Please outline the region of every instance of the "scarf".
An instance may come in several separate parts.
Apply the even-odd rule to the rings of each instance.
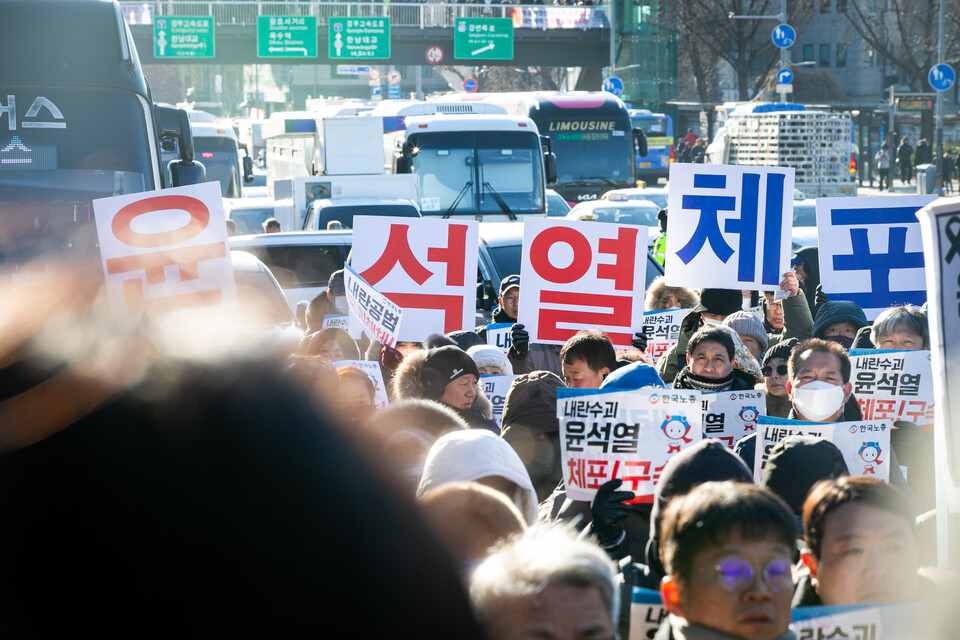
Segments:
[[[723,378],[716,379],[699,376],[693,373],[687,365],[678,375],[675,381],[674,388],[692,389],[704,392],[715,392],[731,390],[733,385],[734,375],[732,371],[729,375]]]

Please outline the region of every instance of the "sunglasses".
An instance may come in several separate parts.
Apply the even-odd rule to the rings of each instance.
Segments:
[[[736,557],[723,558],[716,566],[692,570],[690,573],[713,570],[718,581],[723,589],[731,593],[739,593],[750,587],[754,582],[755,577],[759,577],[771,592],[778,593],[782,590],[793,590],[793,580],[790,561],[786,559],[775,559],[758,571],[748,562],[742,558]]]
[[[781,376],[787,375],[788,371],[787,365],[780,364],[776,368],[776,373]],[[774,367],[767,365],[768,366],[763,366],[761,370],[764,377],[770,377],[773,373]]]

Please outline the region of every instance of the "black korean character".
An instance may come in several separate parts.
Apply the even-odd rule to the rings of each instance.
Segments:
[[[396,330],[397,324],[399,319],[390,309],[384,309],[382,323],[386,329],[392,332]]]
[[[636,453],[638,448],[638,440],[640,428],[638,423],[633,424],[617,423],[613,428],[613,440],[612,453]]]
[[[890,394],[896,394],[897,385],[899,377],[899,374],[893,373],[883,373],[880,377],[877,383],[877,390],[884,391]]]
[[[900,374],[900,385],[898,395],[903,396],[919,396],[919,391],[920,379],[922,374],[910,375],[912,374]]]
[[[722,413],[714,414],[716,413],[708,413],[703,416],[703,432],[706,434],[713,434],[722,433],[724,429],[724,414]]]
[[[854,394],[873,394],[873,388],[876,382],[876,374],[868,371],[857,371],[854,383]]]
[[[371,298],[370,302],[369,313],[371,318],[375,321],[380,323],[384,308],[382,303],[377,300]]]
[[[604,403],[604,407],[603,418],[616,418],[618,411],[618,402],[614,401],[608,401]]]
[[[609,450],[610,444],[610,439],[611,427],[610,423],[602,422],[593,422],[591,427],[587,435],[587,446],[599,448],[605,453]]]
[[[583,442],[585,438],[586,428],[583,422],[576,421],[567,423],[565,431],[565,438],[566,448],[568,452],[583,452]]]
[[[605,408],[598,402],[594,402],[589,404],[589,412],[590,416],[595,418],[603,414]]]
[[[846,633],[844,633],[841,627],[837,626],[834,630],[830,631],[823,628],[819,629],[818,634],[818,639],[829,640],[836,638],[849,638],[850,636]]]

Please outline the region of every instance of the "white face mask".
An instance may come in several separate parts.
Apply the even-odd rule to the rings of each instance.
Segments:
[[[720,326],[724,323],[722,321],[704,316],[700,316],[705,326]]]
[[[349,310],[347,302],[346,296],[335,296],[334,299],[335,308],[339,313],[344,315],[349,313]]]
[[[844,391],[842,386],[836,386],[824,381],[813,381],[801,387],[795,388],[793,392],[793,405],[802,416],[811,421],[816,422],[824,421],[834,415],[841,407],[844,401]]]

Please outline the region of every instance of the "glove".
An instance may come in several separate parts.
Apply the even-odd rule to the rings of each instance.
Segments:
[[[381,350],[381,356],[380,361],[383,367],[394,372],[403,360],[403,354],[394,348],[384,345]]]
[[[517,359],[525,359],[529,351],[529,334],[524,328],[523,324],[516,323],[511,328],[510,334],[511,338],[511,354]]]
[[[643,332],[637,332],[631,340],[631,345],[642,352],[646,351],[648,340]]]
[[[601,545],[606,548],[616,545],[621,539],[624,534],[622,521],[630,510],[630,506],[623,502],[635,498],[635,493],[628,491],[617,491],[622,483],[622,479],[617,478],[607,482],[600,486],[591,504],[592,525]]]

